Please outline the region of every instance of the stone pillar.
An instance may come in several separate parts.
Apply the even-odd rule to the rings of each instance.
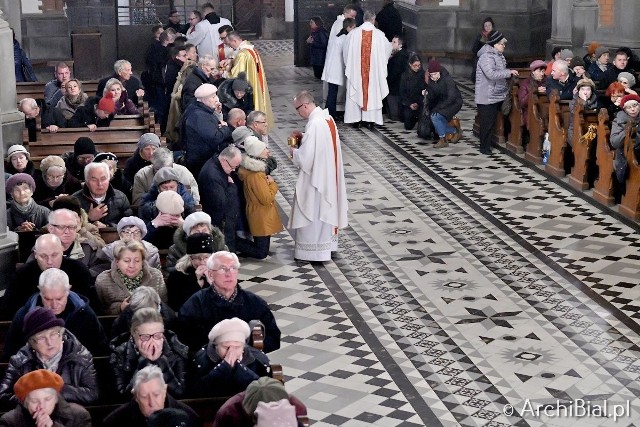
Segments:
[[[547,49],[547,57],[550,56],[550,53],[554,46],[573,46],[572,33],[572,12],[573,0],[552,0],[552,31],[551,38],[547,42],[546,51]]]
[[[21,27],[21,18],[22,0],[0,0],[0,8],[4,13],[4,19],[9,23],[10,27],[14,29],[17,40],[22,44]]]
[[[24,117],[22,113],[18,112],[16,104],[16,85],[13,52],[13,39],[11,30],[8,23],[4,18],[4,13],[0,18],[0,73],[3,77],[0,83],[0,116],[2,123],[0,126],[5,149],[14,144],[22,143],[22,132],[24,125]]]
[[[598,26],[598,0],[574,0],[572,25],[573,27],[572,42],[572,46],[577,47],[586,47],[593,39],[591,38]],[[582,53],[574,50],[575,55],[582,55]]]
[[[4,159],[6,151],[5,144],[21,142],[22,129],[24,125],[24,118],[22,114],[17,112],[16,105],[15,75],[13,65],[13,39],[8,23],[0,15],[0,72],[3,78],[0,82],[0,126],[3,130],[0,134],[0,153]],[[0,212],[0,287],[5,288],[15,269],[17,258],[18,239],[16,234],[7,230],[7,220],[6,209],[2,208]],[[0,161],[0,182],[5,188],[4,171],[4,163]],[[6,200],[5,191],[0,191],[0,206],[6,206]],[[17,139],[7,139],[15,133],[19,135]]]

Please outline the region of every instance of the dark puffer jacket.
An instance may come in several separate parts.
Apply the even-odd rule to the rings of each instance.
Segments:
[[[48,204],[57,198],[56,197],[62,194],[72,194],[82,189],[82,187],[79,180],[77,179],[67,170],[61,184],[54,189],[48,186],[44,177],[40,174],[33,176],[36,184],[36,189],[33,195],[33,199],[39,204],[48,208],[52,207]]]
[[[106,193],[106,197],[103,202],[108,207],[108,211],[107,215],[99,220],[101,222],[109,226],[115,227],[120,220],[124,217],[132,215],[132,212],[129,201],[125,194],[109,185],[109,187]],[[90,208],[96,206],[97,204],[93,199],[89,191],[88,186],[84,186],[82,190],[80,190],[73,194],[80,202],[82,208],[88,213]]]
[[[440,73],[440,78],[437,82],[430,79],[427,85],[427,100],[431,113],[439,113],[449,121],[461,110],[463,101],[462,96],[455,82],[447,70],[443,67]]]
[[[178,397],[185,393],[186,364],[188,357],[188,347],[181,343],[174,332],[165,329],[162,354],[157,360],[151,361],[141,356],[136,347],[133,339],[128,332],[113,339],[111,343],[112,351],[110,362],[114,372],[118,392],[125,395],[131,392],[133,377],[139,370],[149,365],[157,365],[162,371],[165,382],[168,386],[168,390],[171,395]]]
[[[186,255],[187,235],[181,226],[175,232],[173,238],[173,243],[169,249],[165,265],[166,271],[170,273],[175,270],[175,266],[179,259]],[[222,250],[227,250],[223,234],[215,225],[212,229],[213,242],[212,246],[215,252]]]
[[[218,89],[217,95],[218,95],[223,107],[222,111],[224,116],[226,117],[229,111],[234,108],[238,108],[244,111],[246,115],[247,115],[254,110],[253,93],[253,89],[249,83],[248,85],[243,98],[239,99],[234,95],[233,84],[237,79],[233,79],[228,79],[221,83]]]
[[[98,400],[98,388],[95,369],[92,356],[89,352],[76,338],[71,332],[65,330],[63,337],[63,345],[62,356],[56,371],[64,380],[64,384],[61,394],[67,401],[82,404],[90,404]],[[5,376],[0,385],[0,401],[18,403],[17,399],[13,393],[13,386],[22,375],[35,370],[45,368],[30,345],[26,343],[17,354],[11,357]]]
[[[198,101],[193,101],[183,113],[181,125],[182,145],[184,152],[185,166],[191,171],[194,176],[198,176],[201,168],[211,157],[221,152],[223,148],[227,146],[226,141],[231,135],[231,129],[227,126],[219,127],[220,122],[214,113],[214,110],[203,103]]]

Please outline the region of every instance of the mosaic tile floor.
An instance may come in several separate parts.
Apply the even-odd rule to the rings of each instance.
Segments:
[[[294,262],[292,239],[286,231],[272,238],[272,254],[264,262],[244,261],[241,276],[245,286],[267,299],[283,332],[283,347],[270,358],[284,366],[287,389],[307,403],[314,426],[640,426],[640,358],[639,245],[638,231],[501,151],[489,157],[481,156],[470,130],[475,111],[468,81],[462,80],[465,103],[460,115],[466,133],[461,143],[440,150],[416,144],[417,137],[397,123],[388,123],[372,131],[340,126],[350,207],[350,225],[341,235],[339,256],[322,266]],[[286,138],[291,130],[305,127],[291,105],[293,94],[304,88],[321,95],[321,87],[309,69],[296,68],[281,61],[265,60],[277,126],[271,133],[272,149],[280,164],[275,174],[281,190],[278,201],[285,224],[289,212],[296,172],[287,156]],[[616,419],[599,414],[606,404],[608,413],[626,412]],[[580,403],[591,410],[591,416],[581,416]]]

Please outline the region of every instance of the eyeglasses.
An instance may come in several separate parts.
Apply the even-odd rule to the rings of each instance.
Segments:
[[[52,224],[50,223],[51,226],[58,231],[63,232],[71,232],[76,230],[76,225],[64,225]]]
[[[58,331],[54,332],[52,332],[47,335],[42,335],[35,338],[34,341],[38,344],[44,344],[47,342],[57,341],[57,340],[61,339],[61,333]]]
[[[192,255],[191,254],[190,259],[192,262],[197,261],[204,262],[202,261],[207,261],[210,256],[211,255],[205,254],[207,255]]]
[[[145,342],[146,342],[152,339],[157,341],[163,339],[164,337],[164,331],[160,331],[153,334],[138,334],[140,341]]]
[[[122,231],[121,234],[125,237],[138,237],[142,234],[140,230],[136,230],[134,231]]]
[[[296,107],[295,106],[296,111],[300,111],[298,110],[305,105],[309,104],[307,103],[302,103],[302,104]]]
[[[46,177],[47,181],[59,181],[63,180],[64,176],[65,175],[48,175],[47,173]]]
[[[213,271],[221,271],[225,273],[225,274],[230,273],[237,273],[239,270],[239,266],[223,266],[216,269],[213,269]]]
[[[240,165],[235,166],[231,165],[230,162],[226,159],[224,159],[228,166],[232,171],[236,170],[239,166]]]

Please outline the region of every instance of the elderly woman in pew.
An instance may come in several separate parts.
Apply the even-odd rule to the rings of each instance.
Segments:
[[[30,158],[30,154],[24,146],[19,144],[15,144],[10,146],[7,151],[7,154],[5,162],[5,172],[10,174],[25,173],[31,175],[34,179],[41,173],[35,166],[33,162]]]
[[[41,205],[50,208],[58,197],[72,194],[81,189],[81,183],[68,172],[64,160],[59,156],[46,156],[40,163],[41,174],[35,175],[34,180],[36,185],[36,189],[33,195],[34,200]]]
[[[186,391],[186,365],[188,357],[188,347],[180,342],[176,334],[165,328],[162,317],[156,308],[141,308],[132,314],[130,334],[123,334],[113,339],[111,343],[112,351],[110,362],[114,372],[118,392],[123,395],[129,393],[133,387],[132,380],[137,372],[146,366],[153,365],[158,366],[162,371],[163,377],[170,393],[178,398]]]
[[[633,74],[628,72],[621,72],[618,76],[617,81],[621,83],[624,86],[626,94],[638,94],[633,88],[636,84],[636,80]]]
[[[622,109],[620,105],[620,101],[625,95],[625,86],[617,81],[610,84],[607,88],[604,95],[600,97],[600,101],[602,106],[607,109],[609,119],[610,123]]]
[[[195,212],[195,202],[191,194],[180,180],[178,173],[173,167],[163,167],[155,173],[152,185],[148,192],[143,195],[140,204],[139,216],[146,222],[152,221],[159,213],[156,205],[156,201],[160,193],[171,190],[179,194],[183,201],[184,211],[185,216]]]
[[[620,194],[624,194],[628,166],[624,151],[625,128],[630,123],[634,126],[640,125],[640,96],[634,94],[624,95],[620,102],[620,106],[624,109],[618,113],[612,123],[609,140],[612,147],[616,150],[615,154],[614,163],[615,175],[619,185],[618,189]],[[619,196],[618,192],[613,193]]]
[[[114,259],[113,251],[116,245],[134,240],[142,243],[146,251],[146,260],[151,267],[161,270],[161,265],[159,251],[157,247],[147,241],[143,240],[147,233],[147,229],[145,223],[139,217],[133,216],[129,216],[121,219],[118,223],[116,228],[120,239],[110,243],[104,246],[101,252],[98,256],[101,258],[106,259],[111,263]]]
[[[13,392],[14,385],[23,374],[39,369],[47,369],[60,375],[65,381],[61,393],[65,400],[82,404],[91,404],[98,399],[98,389],[92,355],[77,339],[70,331],[66,330],[64,320],[57,318],[52,310],[42,307],[37,307],[27,313],[24,318],[23,327],[24,334],[28,339],[28,343],[21,348],[16,355],[12,356],[4,378],[0,384],[0,401],[17,403],[18,399]]]
[[[545,72],[547,65],[543,60],[534,60],[529,66],[531,74],[524,82],[519,83],[518,100],[523,116],[523,124],[528,131],[528,106],[529,98],[531,93],[542,94],[546,94],[546,85]]]
[[[98,127],[109,127],[116,111],[116,106],[111,92],[107,92],[102,98],[94,97],[89,98],[84,105],[79,106],[73,116],[67,122],[67,127],[72,128],[82,128],[87,127],[91,132],[95,131]]]
[[[64,380],[60,375],[45,369],[40,369],[25,374],[14,384],[14,392],[20,404],[19,406],[4,414],[0,418],[0,426],[7,427],[35,426],[40,427],[57,426],[72,427],[91,427],[91,417],[88,411],[78,404],[67,402],[61,395],[64,385]]]
[[[74,78],[69,80],[65,83],[63,83],[64,87],[64,96],[60,99],[55,107],[57,109],[61,112],[65,119],[68,120],[73,116],[78,108],[86,103],[89,97],[86,93],[82,91],[82,86],[79,80]]]
[[[112,78],[107,81],[103,92],[103,96],[110,92],[115,103],[115,115],[124,115],[141,114],[141,113],[132,101],[129,99],[128,94],[121,81],[116,78]]]
[[[152,308],[158,310],[163,320],[165,327],[170,330],[176,330],[177,313],[165,303],[161,301],[160,297],[155,289],[147,286],[141,286],[132,292],[130,303],[125,309],[113,322],[111,326],[111,336],[114,338],[125,333],[129,334],[131,327],[132,318],[134,313],[140,309],[145,308]]]
[[[135,151],[132,157],[127,159],[124,170],[125,176],[129,182],[134,182],[136,173],[141,169],[152,164],[152,157],[154,152],[160,147],[161,143],[160,139],[156,134],[148,132],[144,134],[140,137]]]
[[[50,210],[47,208],[36,203],[32,197],[35,190],[35,182],[31,175],[24,173],[17,173],[9,178],[6,182],[6,191],[13,198],[9,203],[9,208],[7,212],[7,225],[10,230],[15,231],[35,231],[47,224],[47,220]]]
[[[195,357],[195,387],[200,395],[231,395],[245,390],[252,381],[264,376],[268,376],[269,359],[264,353],[250,346],[246,343],[250,335],[250,328],[247,322],[236,317],[229,319],[224,319],[213,327],[208,335],[209,343],[198,351]]]
[[[149,286],[155,289],[163,302],[167,302],[167,292],[161,271],[155,268],[150,267],[146,259],[146,251],[142,243],[136,240],[118,243],[113,249],[114,260],[110,270],[105,271],[96,278],[96,290],[105,314],[120,314],[129,305],[131,293],[140,286]]]
[[[573,99],[570,102],[569,108],[570,112],[569,119],[569,123],[567,141],[571,147],[573,144],[573,133],[574,125],[573,121],[574,111],[577,104],[581,104],[584,108],[584,110],[596,110],[600,108],[600,104],[595,89],[595,84],[590,78],[584,78],[577,82]]]
[[[128,201],[131,201],[132,191],[132,183],[125,177],[122,169],[118,168],[118,157],[114,154],[110,152],[102,152],[97,154],[93,161],[96,163],[104,163],[109,166],[110,176],[111,176],[110,183],[113,188],[118,190],[127,196]]]
[[[141,213],[147,220],[146,225],[149,233],[145,236],[145,240],[155,245],[160,249],[168,249],[172,243],[174,234],[182,225],[184,221],[182,215],[184,211],[184,200],[176,191],[168,190],[160,192],[155,201],[153,208],[146,208],[147,213]],[[156,217],[149,215],[148,210],[152,210],[152,214]]]

